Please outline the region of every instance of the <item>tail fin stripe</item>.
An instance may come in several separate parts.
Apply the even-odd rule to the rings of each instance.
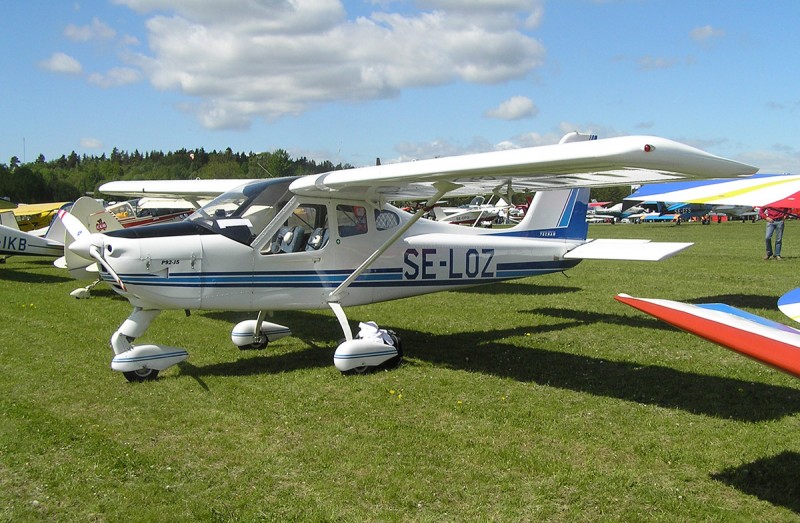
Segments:
[[[579,190],[572,190],[571,192],[558,222],[558,227],[567,227],[569,224],[575,204]]]

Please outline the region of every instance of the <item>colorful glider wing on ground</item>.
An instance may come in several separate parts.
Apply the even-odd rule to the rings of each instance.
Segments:
[[[626,294],[618,294],[615,299],[681,329],[800,378],[800,330],[758,316],[725,304],[691,304],[669,300],[632,297]],[[787,301],[797,307],[800,288],[786,295]]]

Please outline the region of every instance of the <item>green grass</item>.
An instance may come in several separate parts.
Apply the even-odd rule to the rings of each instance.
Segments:
[[[762,262],[762,224],[591,226],[592,237],[644,237],[665,241],[695,241],[693,249],[662,263],[586,261],[567,273],[350,309],[351,322],[373,320],[402,334],[407,359],[399,369],[344,378],[331,364],[339,329],[330,311],[276,313],[275,319],[296,333],[261,352],[240,352],[229,342],[230,328],[248,315],[223,312],[163,312],[142,339],[188,348],[189,360],[162,373],[155,383],[130,384],[110,369],[109,336],[127,316],[131,307],[108,290],[98,289],[92,300],[76,301],[67,294],[78,285],[43,259],[13,258],[0,268],[2,335],[0,357],[0,520],[7,521],[620,521],[800,521],[800,381],[660,323],[612,299],[618,292],[688,301],[723,301],[782,322],[776,299],[795,286],[800,257],[800,225],[788,223],[784,262]]]

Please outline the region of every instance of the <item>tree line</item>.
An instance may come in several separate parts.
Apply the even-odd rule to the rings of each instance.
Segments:
[[[0,196],[19,203],[34,203],[72,201],[84,195],[104,196],[97,191],[99,186],[109,181],[124,180],[261,178],[314,174],[353,167],[348,164],[334,164],[329,161],[318,162],[304,157],[294,159],[283,149],[261,153],[235,153],[229,148],[223,151],[188,150],[184,149],[172,152],[151,151],[146,153],[121,151],[114,147],[110,155],[90,156],[73,153],[48,162],[42,154],[33,162],[23,163],[16,157],[12,157],[8,164],[0,163]]]
[[[293,158],[283,149],[260,153],[235,153],[229,148],[223,151],[188,150],[182,149],[172,152],[151,151],[146,153],[121,151],[114,147],[109,157],[105,153],[99,156],[77,155],[74,151],[55,160],[48,161],[42,154],[33,162],[23,163],[14,155],[8,164],[0,163],[0,197],[19,203],[35,203],[73,201],[86,194],[101,198],[98,187],[106,182],[120,180],[199,179],[257,178],[309,175],[349,168],[353,165],[327,161],[318,162],[305,157]],[[592,197],[600,201],[619,202],[630,193],[629,187],[611,187],[592,190]],[[513,204],[525,202],[526,194],[515,194]]]

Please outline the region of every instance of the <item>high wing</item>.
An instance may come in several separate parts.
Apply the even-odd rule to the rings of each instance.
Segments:
[[[774,206],[783,207],[793,207],[791,200],[784,201],[800,192],[800,175],[772,174],[761,174],[743,178],[733,178],[687,182],[677,182],[642,187],[624,200],[629,201],[648,201],[677,202],[754,207]]]
[[[199,200],[205,200],[213,198],[244,184],[256,179],[211,179],[209,180],[155,180],[133,181],[120,181],[108,182],[99,187],[99,191],[108,195],[132,197],[177,198],[182,198],[195,204]]]
[[[310,196],[385,200],[428,199],[445,187],[450,195],[469,195],[494,193],[529,192],[577,187],[594,187],[668,181],[688,176],[702,178],[746,175],[758,171],[755,167],[714,156],[698,149],[663,138],[648,136],[632,136],[598,140],[576,141],[552,145],[340,170],[302,177],[292,184],[291,191]],[[109,182],[98,189],[107,195],[181,197],[188,199],[214,196],[252,180],[233,180],[127,181]]]
[[[466,195],[549,190],[576,187],[595,187],[668,181],[687,176],[703,178],[752,174],[757,171],[755,167],[715,156],[695,148],[666,139],[649,136],[630,136],[519,149],[342,170],[300,178],[290,186],[293,192],[306,195],[369,198],[392,200],[431,198],[437,193],[437,185],[449,184],[451,195]]]
[[[51,203],[27,204],[20,204],[11,210],[16,218],[20,230],[24,232],[28,232],[45,227],[52,221],[57,211],[70,202],[53,202]]]

